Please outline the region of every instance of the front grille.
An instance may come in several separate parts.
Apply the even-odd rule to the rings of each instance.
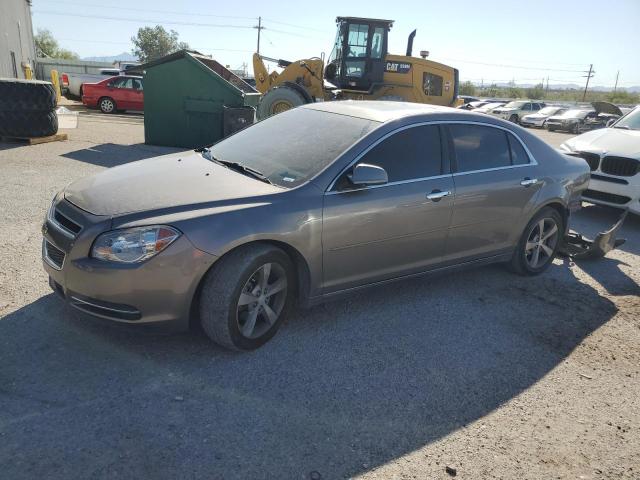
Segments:
[[[631,199],[630,197],[603,192],[602,192],[589,189],[583,192],[583,197],[587,200],[591,199],[596,200],[602,201],[619,205],[623,205],[629,202]]]
[[[59,269],[61,269],[64,262],[65,257],[65,253],[61,250],[46,240],[45,241],[45,249],[44,247],[46,257],[53,266]]]
[[[614,156],[605,156],[602,162],[601,171],[610,175],[623,176],[633,176],[640,171],[640,161],[634,159]]]
[[[56,208],[54,211],[53,219],[63,228],[72,234],[76,235],[82,230],[82,226],[72,220],[63,214]]]
[[[591,171],[595,171],[598,167],[600,162],[600,157],[598,154],[587,152],[581,152],[572,152],[572,155],[578,157],[583,158],[587,162],[589,166]]]

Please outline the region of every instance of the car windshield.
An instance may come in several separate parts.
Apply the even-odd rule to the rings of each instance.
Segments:
[[[568,118],[583,118],[590,112],[587,110],[572,109],[567,111],[560,115],[563,117]]]
[[[537,112],[540,114],[547,115],[551,115],[555,113],[559,110],[561,110],[557,107],[546,107]]]
[[[210,148],[209,155],[218,161],[235,163],[259,173],[275,185],[290,188],[300,185],[313,177],[333,161],[349,147],[380,124],[371,120],[305,108],[296,108],[268,118],[221,141]]]
[[[505,107],[503,108],[520,108],[526,104],[528,102],[520,101],[512,101],[503,106]]]
[[[615,123],[614,128],[617,128],[633,130],[640,130],[640,108],[636,108],[625,116]]]

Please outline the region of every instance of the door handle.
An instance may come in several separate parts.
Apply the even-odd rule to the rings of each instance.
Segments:
[[[528,187],[537,183],[538,181],[538,179],[526,177],[519,183],[523,186]]]
[[[447,196],[451,195],[451,191],[445,191],[435,190],[430,193],[426,195],[426,198],[435,202],[436,202]]]

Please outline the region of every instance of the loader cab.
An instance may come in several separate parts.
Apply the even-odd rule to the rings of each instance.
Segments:
[[[388,45],[388,33],[393,24],[392,20],[371,19],[352,17],[337,17],[337,33],[335,42],[325,70],[325,78],[331,82],[339,88],[368,91],[373,84],[382,82],[384,74],[384,68]]]

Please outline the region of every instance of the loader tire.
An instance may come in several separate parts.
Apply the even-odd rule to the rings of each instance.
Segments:
[[[30,80],[4,79],[0,79],[0,112],[12,112],[16,111],[27,112],[48,112],[55,109],[57,101],[55,89],[50,82]]]
[[[257,119],[262,120],[268,117],[307,103],[302,94],[292,88],[285,86],[279,86],[268,91],[261,99],[257,109]]]
[[[43,137],[56,134],[58,130],[58,119],[55,111],[42,112],[14,111],[12,112],[0,112],[0,136],[8,137],[21,138]]]

